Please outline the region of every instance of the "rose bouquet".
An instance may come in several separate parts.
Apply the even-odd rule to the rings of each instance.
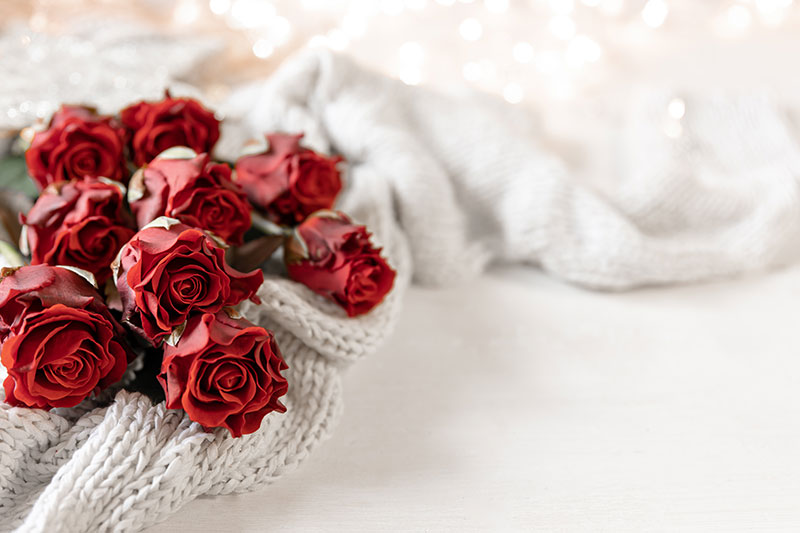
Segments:
[[[43,409],[73,407],[90,397],[121,388],[145,391],[169,409],[181,409],[204,428],[226,428],[235,438],[258,430],[266,414],[287,411],[281,400],[291,385],[282,373],[287,367],[272,331],[241,316],[240,303],[258,304],[264,272],[289,278],[341,307],[343,316],[356,317],[370,312],[392,288],[396,274],[372,242],[370,232],[333,208],[343,185],[339,157],[327,157],[302,146],[302,134],[266,134],[263,141],[248,145],[235,163],[217,162],[210,156],[220,135],[219,120],[196,100],[167,96],[159,102],[140,102],[122,110],[118,117],[101,115],[86,106],[63,106],[46,125],[22,133],[29,144],[25,153],[27,171],[39,192],[31,208],[20,214],[20,255],[3,270],[0,285],[0,361],[6,369],[5,400],[9,405]]]

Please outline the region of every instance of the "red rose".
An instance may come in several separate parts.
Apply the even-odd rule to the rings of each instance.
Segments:
[[[352,317],[368,312],[379,303],[392,288],[396,273],[380,255],[380,250],[373,247],[370,242],[370,235],[363,226],[354,225],[344,214],[327,211],[322,211],[311,216],[295,229],[286,246],[284,256],[290,278],[305,285],[315,292],[335,301]]]
[[[259,269],[246,274],[229,267],[225,261],[225,251],[203,231],[187,226],[167,217],[161,217],[140,231],[122,248],[114,266],[116,282],[123,306],[123,319],[136,331],[156,345],[167,336],[185,323],[190,313],[200,312],[215,313],[226,306],[232,306],[248,298],[257,302],[256,292],[263,281],[263,274]]]
[[[176,146],[186,146],[198,153],[205,152],[210,153],[219,137],[219,122],[212,113],[195,100],[188,98],[171,98],[168,92],[164,99],[158,102],[140,102],[121,110],[121,120],[131,135],[130,145],[135,165],[141,166],[149,162],[166,149]]]
[[[104,283],[111,273],[110,265],[119,250],[134,234],[130,217],[124,207],[122,193],[119,187],[111,183],[90,178],[88,179],[54,183],[45,188],[26,216],[19,217],[26,228],[27,243],[30,251],[32,264],[42,264],[75,266],[93,273],[100,284]]]
[[[325,157],[299,145],[302,135],[271,134],[266,136],[269,145],[267,151],[262,154],[243,156],[236,163],[236,180],[244,189],[253,205],[265,213],[268,218],[278,224],[292,226],[299,224],[310,214],[321,209],[328,209],[332,207],[342,187],[340,174],[336,166],[342,159],[338,157]]]
[[[158,157],[133,176],[130,185],[131,195],[142,196],[131,202],[131,208],[140,228],[161,215],[175,218],[188,225],[207,230],[231,244],[242,244],[244,233],[251,227],[250,207],[247,198],[238,185],[231,181],[231,169],[228,165],[210,162],[208,154],[200,154],[190,158],[177,159],[169,157]]]
[[[287,368],[272,333],[245,320],[231,318],[223,311],[216,314],[193,315],[176,346],[165,347],[159,380],[164,390],[168,409],[184,409],[190,419],[207,428],[225,427],[235,438],[258,430],[265,415],[273,411],[285,412],[286,408],[278,399],[288,391],[288,383],[280,372]]]
[[[28,172],[40,190],[55,182],[87,177],[104,177],[117,181],[124,182],[128,175],[124,155],[124,132],[111,117],[98,116],[89,108],[77,106],[63,106],[53,116],[47,130],[36,133],[25,155]]]
[[[6,401],[13,406],[24,406],[48,409],[54,407],[71,407],[77,405],[92,393],[96,393],[120,380],[130,358],[130,352],[123,340],[124,331],[111,315],[98,292],[79,275],[67,269],[43,265],[22,267],[10,273],[0,282],[0,337],[2,341],[0,361],[8,369],[8,376],[4,382]]]

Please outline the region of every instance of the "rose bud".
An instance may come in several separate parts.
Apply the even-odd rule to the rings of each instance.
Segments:
[[[225,261],[225,250],[210,236],[201,230],[187,226],[174,219],[161,217],[140,230],[120,251],[119,255],[112,266],[123,309],[123,319],[132,329],[157,346],[166,336],[179,334],[190,313],[202,312],[215,313],[227,306],[233,306],[248,298],[258,303],[256,292],[264,280],[260,269],[245,274],[232,268]]]
[[[300,223],[310,214],[318,210],[331,208],[343,186],[337,164],[343,159],[339,157],[325,157],[299,145],[303,135],[269,134],[266,137],[268,145],[267,150],[259,154],[242,156],[236,163],[236,180],[244,189],[253,205],[262,212],[274,223],[287,226],[294,226]]]
[[[192,420],[207,428],[224,427],[236,438],[257,431],[264,416],[273,411],[285,412],[286,408],[278,399],[288,391],[288,383],[281,373],[287,367],[272,333],[241,318],[232,318],[224,311],[214,314],[193,315],[187,323],[185,331],[176,345],[165,347],[159,380],[165,393],[167,407],[171,409],[183,409]]]
[[[382,301],[385,295],[391,290],[396,273],[380,255],[380,249],[371,246],[370,235],[363,226],[354,225],[344,214],[328,211],[322,211],[312,215],[294,230],[285,247],[284,255],[289,277],[305,285],[315,292],[336,302],[352,317],[366,313]]]
[[[211,162],[207,154],[197,154],[185,148],[171,148],[134,174],[129,189],[130,206],[140,228],[161,215],[175,218],[188,225],[210,231],[230,244],[242,244],[244,235],[251,225],[250,206],[246,196],[238,185],[231,180],[231,168],[224,164]]]
[[[40,191],[51,183],[87,177],[104,177],[116,181],[125,182],[128,174],[124,156],[124,130],[110,117],[96,115],[91,109],[86,107],[64,105],[54,114],[47,129],[35,133],[25,155],[28,172]]]
[[[22,237],[21,248],[30,250],[31,264],[42,264],[74,266],[92,273],[100,284],[104,283],[111,275],[110,265],[119,250],[134,234],[130,217],[124,207],[122,189],[108,180],[88,179],[54,183],[45,188],[27,215],[19,217],[25,227]]]
[[[130,146],[134,162],[138,166],[144,165],[169,148],[176,146],[186,146],[198,153],[205,152],[210,153],[219,138],[219,122],[212,112],[203,107],[198,101],[190,98],[172,98],[167,91],[163,100],[156,102],[140,102],[127,107],[121,111],[121,120],[130,133]]]
[[[131,353],[124,340],[124,330],[114,319],[96,289],[79,274],[65,268],[40,265],[4,270],[5,277],[0,282],[0,337],[2,341],[0,360],[9,372],[4,382],[5,398],[10,405],[49,409],[53,407],[73,407],[93,393],[97,393],[121,379],[131,358]]]

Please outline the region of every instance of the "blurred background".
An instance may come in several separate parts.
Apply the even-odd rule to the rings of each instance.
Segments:
[[[361,62],[411,85],[466,86],[497,95],[512,104],[550,109],[569,107],[582,100],[644,84],[689,89],[713,87],[765,88],[790,98],[800,87],[792,61],[800,49],[800,9],[790,0],[302,0],[0,0],[0,70],[5,76],[0,92],[0,130],[7,133],[51,114],[60,101],[89,101],[109,111],[140,96],[155,96],[179,80],[198,88],[211,105],[222,101],[235,84],[268,75],[289,55],[301,47],[326,47],[352,55]],[[678,136],[685,103],[677,96],[665,111],[665,134]]]

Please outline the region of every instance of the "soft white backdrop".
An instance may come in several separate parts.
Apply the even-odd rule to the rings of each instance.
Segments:
[[[353,368],[344,381],[346,410],[338,432],[299,471],[266,490],[248,495],[195,501],[150,533],[182,531],[613,531],[796,531],[800,525],[800,462],[800,364],[797,333],[800,268],[761,277],[680,288],[643,290],[622,294],[592,293],[569,287],[525,268],[495,269],[474,284],[442,290],[411,289],[398,329],[382,351]]]

